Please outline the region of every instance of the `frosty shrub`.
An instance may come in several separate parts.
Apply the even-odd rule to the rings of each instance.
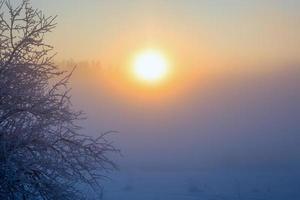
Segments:
[[[115,169],[115,164],[107,158],[107,154],[116,150],[110,143],[105,140],[103,135],[98,138],[94,138],[80,134],[80,127],[76,125],[82,118],[82,113],[73,110],[70,101],[69,89],[67,84],[71,74],[59,70],[53,61],[52,46],[45,43],[44,36],[55,28],[55,17],[47,17],[41,12],[32,8],[28,0],[19,1],[19,5],[15,5],[17,1],[0,1],[0,200],[16,199],[29,200],[42,199],[65,200],[85,199],[80,189],[86,185],[97,191],[102,187],[99,182],[107,170]]]

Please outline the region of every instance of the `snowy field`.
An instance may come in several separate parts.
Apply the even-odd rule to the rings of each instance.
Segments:
[[[178,171],[133,171],[128,170],[118,172],[113,175],[112,180],[106,183],[104,200],[300,200],[300,173],[296,170],[250,171],[224,170],[205,170],[196,172]]]

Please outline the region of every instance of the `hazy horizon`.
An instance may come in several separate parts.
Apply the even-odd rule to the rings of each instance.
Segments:
[[[112,135],[113,142],[121,149],[123,156],[117,159],[124,168],[166,169],[172,166],[176,169],[196,169],[216,167],[233,168],[237,167],[248,168],[297,168],[300,164],[297,153],[299,149],[299,135],[300,127],[298,121],[300,117],[299,103],[300,97],[300,70],[298,65],[290,66],[276,66],[277,70],[268,70],[262,71],[252,70],[224,70],[220,71],[211,69],[195,75],[189,82],[184,79],[178,79],[160,89],[133,86],[121,79],[124,73],[108,69],[78,65],[72,79],[74,105],[86,112],[88,119],[84,123],[85,129],[90,135],[112,130],[120,132]]]

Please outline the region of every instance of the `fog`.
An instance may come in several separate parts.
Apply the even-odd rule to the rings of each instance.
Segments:
[[[300,159],[299,155],[300,149],[300,105],[300,69],[298,65],[288,65],[269,67],[269,69],[260,68],[256,66],[256,70],[246,70],[242,68],[235,70],[228,70],[224,69],[206,74],[205,80],[199,76],[190,84],[180,81],[163,91],[166,97],[147,102],[136,94],[132,95],[122,94],[111,87],[106,75],[109,70],[81,63],[75,72],[72,79],[73,95],[73,103],[78,108],[84,110],[88,119],[83,123],[85,133],[94,134],[112,130],[119,132],[108,136],[121,151],[122,155],[114,158],[123,169],[138,168],[150,170],[180,170],[189,169],[194,170],[206,168],[242,167],[252,169],[266,168],[266,169],[298,167]],[[122,85],[122,80],[115,79],[116,84]],[[130,88],[124,87],[125,92],[131,93]]]

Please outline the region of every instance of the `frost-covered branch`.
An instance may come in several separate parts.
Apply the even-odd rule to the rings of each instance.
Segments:
[[[99,138],[93,138],[86,135],[80,134],[80,127],[76,125],[78,120],[82,120],[82,113],[73,110],[70,102],[71,98],[68,87],[68,81],[72,73],[66,74],[58,69],[53,62],[53,47],[43,42],[45,34],[52,31],[55,27],[55,17],[47,17],[41,12],[32,8],[28,0],[23,0],[19,6],[15,7],[8,1],[0,1],[0,199],[79,199],[84,198],[80,192],[78,184],[86,184],[97,190],[100,186],[99,179],[103,178],[103,171],[115,169],[114,163],[107,158],[107,153],[118,151],[101,135]],[[53,84],[53,80],[58,80],[59,76],[60,80]]]

